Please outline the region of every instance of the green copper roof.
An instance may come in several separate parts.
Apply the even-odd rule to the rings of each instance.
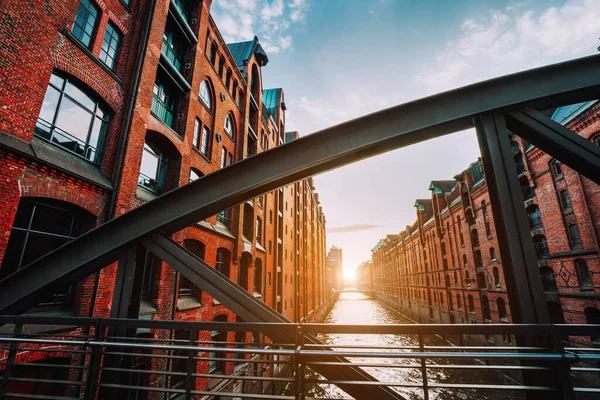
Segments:
[[[273,89],[267,89],[263,91],[262,101],[272,117],[276,120],[277,114],[277,108],[281,105],[282,93],[282,88],[275,88]]]
[[[260,44],[256,35],[253,40],[249,41],[227,44],[227,46],[236,63],[238,67],[243,67],[245,61],[249,60],[254,53],[257,57],[262,66],[266,66],[269,60],[264,50]]]

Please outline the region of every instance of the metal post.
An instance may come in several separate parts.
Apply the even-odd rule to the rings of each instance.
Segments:
[[[15,342],[11,342],[9,350],[1,383],[0,384],[0,398],[4,399],[8,391],[8,386],[13,370],[17,352],[18,352],[18,342],[14,341]],[[16,324],[13,333],[13,337],[17,337],[21,335],[22,331],[22,324]]]
[[[195,389],[195,383],[196,381],[193,375],[195,372],[195,361],[194,359],[195,351],[191,350],[188,353],[187,371],[186,384],[186,389],[185,400],[191,400],[192,396],[191,392]],[[197,331],[195,325],[191,322],[189,332],[190,332],[189,345],[194,347],[196,344]]]
[[[304,361],[300,352],[303,348],[304,344],[304,334],[302,324],[298,325],[297,333],[298,337],[296,342],[297,346],[296,362],[298,366],[296,380],[298,384],[300,395],[299,399],[304,400],[306,395],[306,391],[304,379],[305,377],[305,368]]]
[[[424,400],[429,400],[429,394],[427,374],[426,362],[425,358],[421,357],[421,367],[423,386],[424,396]],[[419,349],[422,354],[424,351],[424,340],[423,336],[422,329],[419,328]]]
[[[510,146],[504,115],[500,112],[476,117],[475,122],[497,235],[506,283],[513,323],[549,324],[550,321],[537,264],[537,260],[524,206],[524,200],[517,177],[517,173]],[[554,373],[550,373],[537,375],[530,371],[523,371],[524,384],[542,385],[558,381]],[[550,346],[542,338],[529,336],[527,337],[517,337],[517,345],[522,346]],[[547,399],[561,398],[557,393],[549,393]],[[528,393],[527,398],[536,399],[536,393]]]
[[[93,343],[96,344],[91,349],[91,353],[88,364],[87,375],[85,386],[85,399],[94,399],[96,395],[97,386],[102,355],[102,348],[100,344],[104,339],[104,328],[102,319],[98,319],[95,327]]]
[[[554,350],[562,356],[562,360],[558,363],[557,368],[560,380],[560,385],[563,397],[564,400],[575,400],[576,396],[573,387],[572,381],[570,378],[571,371],[569,362],[565,356],[565,351],[561,335],[556,326],[552,326],[550,329],[550,335]]]
[[[545,324],[550,322],[538,269],[537,260],[524,206],[524,200],[517,177],[516,166],[513,159],[503,114],[497,112],[492,115],[479,116],[475,122],[484,168],[497,235],[510,304],[512,318],[514,323],[538,323]]]

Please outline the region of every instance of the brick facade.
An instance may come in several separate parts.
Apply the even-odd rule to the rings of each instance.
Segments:
[[[18,207],[31,200],[42,201],[42,206],[74,206],[98,225],[143,204],[165,192],[190,182],[192,170],[198,177],[298,137],[297,133],[285,135],[285,95],[282,89],[263,89],[261,73],[268,61],[257,37],[239,45],[251,50],[243,57],[231,52],[210,16],[211,1],[181,1],[157,0],[153,6],[149,0],[88,0],[98,14],[88,46],[71,31],[82,0],[36,1],[3,2],[0,8],[0,133],[0,195],[4,204],[0,209],[0,261],[4,260]],[[227,213],[201,221],[172,236],[178,242],[202,252],[201,257],[212,266],[228,264],[230,278],[291,320],[317,321],[324,318],[332,299],[325,254],[325,217],[311,178],[298,182],[232,208]],[[129,312],[128,317],[160,319],[236,321],[235,315],[198,288],[188,288],[175,270],[138,249],[136,272],[150,279],[133,287],[140,304]],[[75,152],[76,142],[60,145],[35,133],[50,80],[56,74],[88,95],[109,117],[97,161],[91,162]],[[110,317],[117,267],[112,265],[80,282],[58,312],[68,315]],[[104,37],[109,25],[117,28],[122,38],[113,70],[101,60]],[[159,155],[156,176],[139,178],[147,148]],[[208,84],[209,100],[201,99],[203,81]],[[231,133],[226,132],[226,118],[231,120]],[[206,140],[201,139],[205,128],[209,133]],[[139,87],[135,78],[139,62]],[[150,29],[144,37],[146,22]]]
[[[483,167],[479,159],[452,180],[430,182],[431,198],[416,200],[417,220],[398,234],[390,235],[380,241],[372,252],[372,270],[375,289],[382,300],[414,320],[425,323],[512,323],[510,309]],[[511,136],[511,142],[529,221],[538,256],[538,264],[552,321],[556,323],[599,323],[596,319],[600,308],[600,263],[598,242],[600,210],[599,186],[564,165],[555,163],[554,159],[516,136]],[[600,105],[591,101],[571,120],[561,122],[584,138],[598,143]]]

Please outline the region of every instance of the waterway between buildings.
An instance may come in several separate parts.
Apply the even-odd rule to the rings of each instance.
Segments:
[[[413,322],[387,308],[377,301],[358,293],[347,292],[341,294],[339,299],[324,322],[334,324],[408,324]],[[505,384],[514,384],[514,381],[498,372],[478,370],[429,369],[427,374],[429,383],[459,383],[500,385]],[[324,343],[332,345],[364,345],[393,347],[410,346],[419,346],[418,339],[412,335],[372,335],[329,334],[319,336]],[[468,399],[487,400],[522,399],[521,395],[514,392],[494,390],[490,392],[448,389],[436,389],[429,392],[431,400]],[[380,381],[421,384],[421,373],[419,369],[397,368],[364,368]],[[347,399],[352,398],[334,385],[313,385],[309,390],[308,397],[331,399]],[[390,364],[415,364],[418,360],[389,358],[387,359],[353,359],[353,362],[370,362]],[[423,399],[423,391],[419,388],[394,388],[408,399]],[[426,345],[449,345],[438,336],[425,339]],[[380,348],[376,351],[385,351]],[[350,351],[357,349],[346,349]]]

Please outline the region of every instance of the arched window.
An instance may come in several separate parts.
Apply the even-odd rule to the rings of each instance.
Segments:
[[[474,299],[472,295],[468,295],[468,300],[469,312],[474,313],[475,309],[474,303]]]
[[[94,226],[96,218],[84,209],[67,202],[43,198],[22,197],[19,203],[0,270],[0,279],[16,271],[84,233]],[[71,302],[73,293],[72,285],[58,290],[53,294],[41,300],[40,304],[67,304]]]
[[[472,245],[473,247],[477,247],[480,245],[478,236],[478,232],[477,229],[473,229],[471,232],[471,239]]]
[[[234,137],[234,132],[232,119],[230,114],[229,114],[225,117],[224,124],[224,130],[227,135],[232,138]]]
[[[541,213],[538,206],[536,205],[531,205],[526,208],[526,212],[528,217],[529,224],[531,229],[535,229],[539,228],[543,226],[541,217]]]
[[[572,211],[571,210],[571,203],[568,192],[567,190],[562,190],[560,193],[561,204],[564,212]]]
[[[541,267],[539,271],[541,278],[544,290],[550,292],[555,292],[558,290],[557,287],[554,272],[550,267]]]
[[[499,318],[502,321],[508,321],[507,314],[506,305],[504,299],[503,299],[499,297],[496,301],[498,310]]]
[[[458,294],[456,294],[456,300],[457,308],[460,309],[462,308],[461,299],[460,295]]]
[[[533,240],[536,252],[538,258],[547,257],[549,254],[549,250],[548,248],[546,239],[544,235],[534,235]]]
[[[252,255],[248,252],[243,252],[240,258],[240,262],[238,270],[238,283],[243,289],[248,290],[248,286],[249,274],[248,274],[252,261]]]
[[[144,146],[138,184],[156,193],[162,193],[166,181],[167,161],[167,157],[158,146],[147,140]]]
[[[262,294],[262,260],[259,258],[257,258],[254,263],[254,292],[257,293]]]
[[[107,128],[109,117],[106,111],[97,99],[79,84],[74,82],[71,79],[52,73],[35,128],[35,134],[40,137],[66,149],[75,154],[97,164],[100,160],[101,150]]]
[[[262,237],[262,219],[259,217],[257,217],[256,220],[256,242],[261,245],[263,244]]]
[[[592,307],[584,308],[584,314],[586,318],[586,322],[589,324],[600,324],[600,311],[596,308]],[[596,342],[600,341],[600,334],[599,330],[595,330],[590,337],[591,342]]]
[[[248,241],[252,241],[253,237],[254,219],[254,211],[251,205],[245,202],[243,210],[244,211],[243,224],[243,229],[242,234]]]
[[[578,260],[575,262],[577,275],[580,287],[585,288],[592,288],[593,285],[591,277],[586,261],[582,260]]]
[[[222,56],[221,55],[219,59],[218,70],[218,74],[221,79],[223,79],[224,66],[225,62],[225,58]]]
[[[481,297],[481,301],[482,315],[483,319],[490,320],[491,318],[490,308],[489,303],[488,297],[484,295],[482,296]]]
[[[474,218],[472,210],[468,210],[465,214],[466,221],[469,226],[473,225],[475,222],[475,218]]]
[[[562,169],[562,163],[558,160],[554,160],[552,163],[552,169],[556,180],[557,179],[562,178],[563,174]]]
[[[212,99],[210,87],[207,81],[203,80],[200,85],[199,95],[202,102],[207,108],[210,112],[212,109]]]
[[[474,259],[475,267],[477,268],[481,268],[483,267],[483,263],[481,254],[480,250],[476,250],[474,253]]]
[[[533,188],[528,179],[527,176],[522,176],[519,180],[521,191],[525,200],[528,200],[536,196]]]
[[[224,248],[218,248],[216,254],[216,270],[229,278],[230,276],[230,265],[231,255],[230,251]]]
[[[468,263],[467,258],[467,256],[463,254],[463,265],[466,267]]]
[[[574,248],[583,246],[582,245],[581,237],[580,235],[578,227],[576,224],[570,224],[569,227],[569,235],[572,247]]]
[[[490,259],[491,261],[495,261],[496,259],[495,249],[492,246],[489,250]]]
[[[501,286],[500,282],[499,269],[496,267],[494,267],[493,270],[494,283],[496,287],[500,287]]]
[[[179,291],[178,293],[179,297],[189,297],[193,296],[199,298],[197,299],[201,301],[202,293],[201,289],[196,286],[189,280],[179,273]],[[196,240],[190,239],[186,239],[184,242],[184,247],[194,254],[197,257],[204,260],[205,252],[205,245],[201,242]]]
[[[198,170],[194,168],[192,168],[190,169],[189,182],[192,182],[198,179],[204,175]]]
[[[469,287],[471,283],[470,279],[470,275],[468,270],[466,270],[465,273],[465,277],[466,285]]]
[[[484,289],[487,287],[486,282],[485,275],[483,272],[479,272],[478,274],[477,272],[477,278],[478,288],[483,289]]]
[[[254,97],[257,102],[259,102],[260,83],[260,79],[258,70],[255,64],[252,66],[251,79],[251,93]]]

